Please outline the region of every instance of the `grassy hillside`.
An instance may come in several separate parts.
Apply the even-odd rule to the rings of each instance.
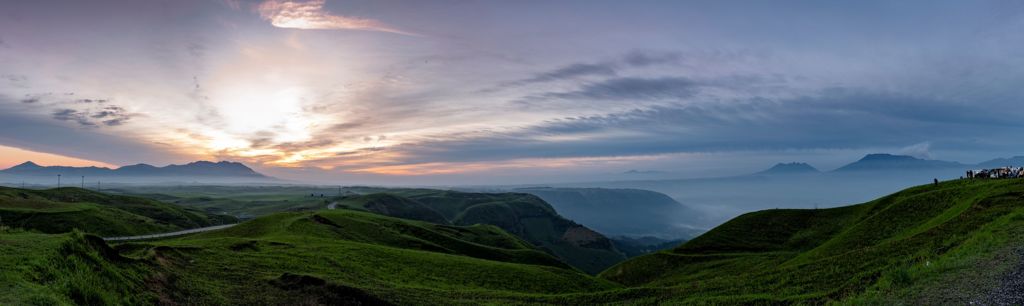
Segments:
[[[152,270],[142,261],[122,257],[97,237],[84,235],[79,232],[55,235],[0,229],[0,304],[5,305],[149,305],[156,304],[160,297],[147,289],[147,280],[151,278]]]
[[[65,233],[77,228],[85,232],[106,236],[132,235],[163,232],[236,222],[234,217],[219,215],[213,215],[145,198],[111,195],[78,188],[67,188],[44,190],[34,190],[0,187],[0,221],[7,226],[28,229],[45,233]]]
[[[394,218],[361,212],[339,210],[301,213],[282,213],[258,218],[228,229],[169,240],[117,244],[112,248],[97,237],[76,233],[54,235],[0,229],[0,305],[153,305],[308,305],[385,304],[418,305],[504,303],[526,299],[533,295],[552,295],[605,291],[619,288],[613,283],[581,273],[527,243],[492,226],[457,227]]]
[[[339,188],[286,186],[227,186],[205,185],[185,185],[181,186],[121,186],[107,191],[115,193],[143,197],[200,210],[213,214],[226,214],[240,218],[247,219],[284,211],[304,211],[321,209],[326,206],[328,197],[339,195]]]
[[[194,304],[233,305],[389,304],[411,305],[508,304],[853,304],[915,305],[1021,303],[1024,298],[1016,294],[1024,264],[1024,180],[962,181],[916,187],[861,205],[819,210],[769,210],[746,214],[672,250],[637,257],[606,270],[597,278],[578,272],[519,237],[489,225],[457,226],[402,219],[351,210],[279,213],[258,218],[228,229],[165,240],[117,244],[112,248],[98,238],[76,232],[58,235],[37,234],[0,228],[0,304]],[[427,204],[413,193],[410,199]]]
[[[369,211],[380,214],[400,218],[418,220],[441,224],[449,224],[448,220],[438,212],[421,202],[407,198],[386,193],[373,193],[366,195],[358,195],[343,197],[337,200],[337,205],[356,209]]]
[[[625,255],[616,250],[611,240],[599,233],[562,217],[548,204],[536,196],[520,193],[476,193],[423,189],[383,189],[367,195],[350,195],[339,200],[339,205],[358,209],[362,209],[396,217],[459,225],[489,224],[522,238],[561,259],[573,266],[589,273],[595,274],[625,259]]]
[[[770,210],[751,213],[738,217],[673,250],[639,257],[622,263],[602,273],[601,277],[632,287],[649,288],[656,291],[654,300],[670,300],[678,302],[723,302],[736,303],[791,302],[821,303],[831,301],[892,304],[899,300],[907,304],[966,303],[985,300],[1002,283],[1001,276],[1011,269],[1021,268],[1020,245],[1024,244],[1024,180],[976,181],[961,180],[912,188],[868,203],[840,208],[813,210]]]

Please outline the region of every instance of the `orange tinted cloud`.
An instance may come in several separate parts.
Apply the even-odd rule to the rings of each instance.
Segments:
[[[267,0],[257,7],[261,17],[271,22],[275,27],[301,29],[336,29],[363,30],[387,32],[408,35],[416,35],[411,33],[399,30],[373,19],[333,15],[323,9],[326,0],[297,1],[277,0]]]

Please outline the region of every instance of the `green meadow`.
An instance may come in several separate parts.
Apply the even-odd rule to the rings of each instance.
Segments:
[[[160,240],[105,243],[87,228],[48,235],[41,229],[12,228],[6,221],[0,241],[0,305],[107,304],[272,305],[363,304],[437,305],[520,304],[693,304],[722,305],[783,304],[964,304],[988,301],[1009,272],[1021,268],[1020,246],[1024,241],[1024,180],[960,180],[911,188],[864,204],[826,209],[776,209],[747,213],[671,250],[635,257],[591,276],[544,247],[499,225],[451,221],[467,219],[466,208],[494,203],[470,201],[484,196],[423,190],[406,190],[384,195],[374,192],[342,199],[343,209],[272,213],[227,229]],[[39,205],[2,202],[6,211],[62,211],[63,206],[104,205],[100,200],[85,201],[84,195],[69,203],[39,195]],[[441,223],[388,216],[372,203],[381,199],[402,204],[401,215],[427,208],[444,218]],[[144,232],[153,230],[144,222],[129,231]],[[4,190],[20,199],[19,189]]]

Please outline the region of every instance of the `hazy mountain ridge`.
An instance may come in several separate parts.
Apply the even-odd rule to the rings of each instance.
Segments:
[[[253,170],[242,163],[226,161],[215,162],[205,161],[197,161],[182,165],[170,165],[163,167],[158,167],[147,164],[140,164],[125,166],[113,169],[104,167],[94,167],[42,166],[29,161],[7,169],[0,170],[0,173],[12,175],[39,176],[63,175],[68,177],[77,176],[90,176],[113,177],[119,176],[146,177],[234,177],[257,178],[270,178]]]
[[[790,163],[779,163],[768,169],[757,173],[763,175],[778,175],[801,174],[814,174],[821,173],[821,171],[814,167],[806,163],[800,162],[792,162]]]
[[[691,238],[701,232],[706,222],[702,213],[684,205],[664,194],[648,190],[632,189],[586,188],[562,188],[540,187],[515,189],[514,191],[532,194],[539,197],[550,204],[562,215],[604,234],[614,236],[639,237],[648,236],[671,240]]]
[[[715,225],[746,212],[776,208],[824,208],[863,202],[916,185],[931,183],[933,179],[944,180],[957,179],[964,175],[966,170],[974,169],[1013,166],[1024,166],[1024,157],[999,158],[975,164],[949,161],[923,159],[905,155],[883,154],[867,154],[862,158],[835,169],[816,173],[805,171],[799,175],[779,174],[786,169],[814,167],[800,162],[777,165],[763,171],[748,174],[722,177],[601,181],[557,184],[547,185],[553,187],[592,188],[623,188],[648,190],[663,193],[684,204],[707,215],[711,225]]]
[[[834,170],[831,172],[894,170],[917,169],[933,169],[956,168],[962,168],[970,166],[958,162],[924,159],[914,157],[905,155],[879,154],[869,154],[859,160]]]

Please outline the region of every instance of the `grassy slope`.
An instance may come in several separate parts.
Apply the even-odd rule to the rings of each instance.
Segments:
[[[226,214],[246,219],[286,211],[304,211],[321,209],[327,205],[327,198],[338,195],[338,188],[318,187],[284,186],[220,186],[198,185],[184,185],[182,186],[125,186],[110,190],[112,192],[155,199],[165,202],[197,209],[214,214]]]
[[[179,293],[172,299],[202,304],[289,304],[307,300],[322,304],[324,286],[331,286],[400,304],[447,304],[520,299],[524,295],[595,291],[616,288],[612,283],[579,273],[522,240],[491,226],[456,227],[394,218],[356,211],[336,210],[302,213],[281,213],[255,219],[229,229],[170,240],[123,244],[118,247],[126,252],[156,258],[174,279],[163,291]],[[289,276],[302,275],[312,280],[301,284],[283,285]]]
[[[142,261],[121,257],[97,237],[84,235],[79,232],[55,235],[0,230],[0,305],[134,305],[155,304],[159,299],[158,294],[145,290],[152,271],[149,265]]]
[[[953,181],[934,186],[919,186],[868,203],[846,207],[816,210],[768,210],[743,215],[673,250],[639,257],[602,272],[601,277],[626,285],[651,289],[649,301],[752,303],[763,302],[802,302],[819,303],[829,301],[860,303],[903,301],[908,304],[965,303],[997,286],[998,276],[1021,261],[1015,250],[1024,240],[1024,186],[1021,180]]]
[[[1022,261],[1017,250],[1024,241],[1024,180],[959,181],[913,188],[866,204],[822,210],[770,210],[743,215],[673,250],[635,258],[601,273],[602,280],[560,267],[557,261],[517,238],[489,226],[454,227],[344,210],[274,214],[226,230],[167,240],[117,245],[129,259],[113,254],[103,243],[79,234],[53,235],[0,232],[0,304],[62,304],[98,302],[148,305],[160,300],[192,304],[340,304],[349,301],[407,304],[593,304],[614,303],[647,304],[768,304],[772,303],[907,304],[967,304],[996,287],[1002,274]]]
[[[373,194],[343,197],[338,200],[338,205],[361,210],[365,210],[393,217],[423,221],[441,224],[449,224],[448,220],[438,212],[424,204],[418,201],[407,198],[386,193],[371,193]]]
[[[131,235],[162,232],[235,222],[234,218],[228,216],[212,215],[198,211],[187,209],[153,200],[135,197],[111,195],[78,188],[68,188],[45,190],[32,190],[0,187],[0,216],[4,225],[34,230],[45,233],[64,233],[76,228],[91,233],[103,236]]]
[[[616,250],[609,239],[583,226],[562,217],[547,203],[535,196],[521,193],[476,193],[423,189],[383,189],[364,191],[377,192],[367,195],[348,196],[339,201],[339,205],[372,211],[392,216],[422,220],[438,223],[446,222],[459,225],[490,224],[522,238],[557,256],[573,266],[589,273],[595,274],[625,259],[625,255]]]

